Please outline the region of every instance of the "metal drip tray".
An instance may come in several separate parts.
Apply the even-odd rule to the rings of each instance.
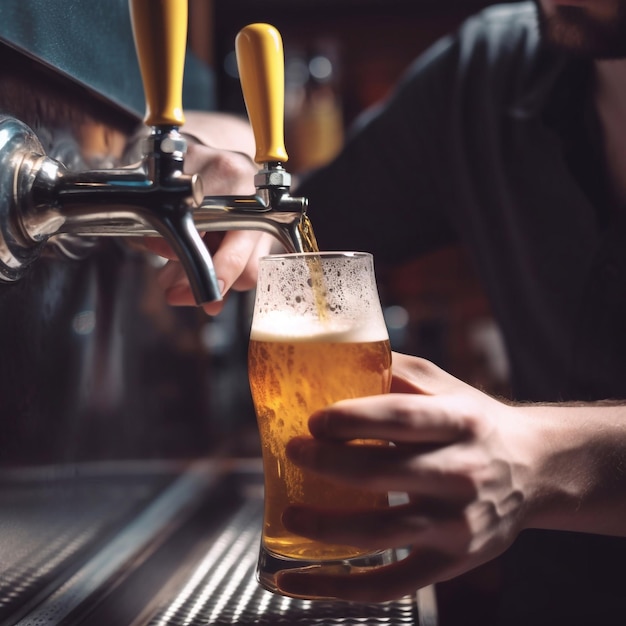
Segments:
[[[77,481],[58,477],[44,484],[5,476],[0,504],[4,504],[0,526],[6,541],[0,541],[0,553],[5,559],[0,585],[0,626],[198,626],[236,624],[289,624],[325,626],[344,624],[437,626],[434,594],[430,588],[390,603],[352,603],[336,601],[307,601],[282,597],[261,589],[255,576],[263,514],[263,496],[260,460],[244,461],[224,459],[192,464],[186,468],[156,465],[130,472],[128,466],[117,471],[92,472]],[[35,500],[35,512],[29,514]]]
[[[198,557],[186,571],[185,576],[158,598],[133,626],[198,626],[236,624],[323,626],[365,624],[369,626],[389,626],[411,624],[417,626],[437,626],[436,602],[433,588],[429,587],[396,601],[385,603],[353,603],[337,601],[309,601],[283,597],[264,590],[257,582],[255,573],[261,534],[263,511],[262,476],[259,465],[257,471],[238,478],[239,499],[226,518],[196,550]],[[235,497],[232,485],[228,491]]]
[[[46,468],[29,471],[0,472],[0,626],[16,624],[16,616],[26,612],[51,590],[71,577],[85,560],[102,548],[144,508],[174,480],[173,473],[145,473],[124,467],[116,472],[104,471],[97,467],[64,469]]]
[[[353,603],[333,601],[306,601],[282,597],[266,591],[259,586],[255,578],[255,570],[262,518],[262,500],[258,498],[246,501],[214,541],[189,579],[167,604],[158,609],[154,617],[147,622],[148,626],[194,626],[236,624],[289,624],[329,626],[335,624],[399,625],[420,623],[416,597],[407,597],[398,601],[383,604]]]

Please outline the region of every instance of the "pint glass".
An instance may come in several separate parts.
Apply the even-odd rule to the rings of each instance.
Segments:
[[[379,566],[389,560],[388,552],[369,553],[352,546],[320,543],[288,532],[281,523],[281,515],[287,505],[296,503],[334,510],[369,509],[388,506],[387,495],[335,484],[319,476],[300,469],[286,458],[286,443],[295,436],[309,436],[308,419],[313,412],[339,400],[389,392],[391,376],[391,350],[376,287],[372,254],[348,252],[317,252],[267,256],[261,259],[251,330],[248,362],[250,383],[262,446],[264,478],[264,520],[257,576],[262,586],[280,594],[275,577],[280,570],[317,566],[350,571],[351,567]]]

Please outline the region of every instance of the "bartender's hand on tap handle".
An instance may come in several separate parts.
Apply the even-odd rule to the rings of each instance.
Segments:
[[[188,148],[185,160],[185,172],[200,174],[205,195],[246,195],[255,193],[253,180],[258,168],[253,159],[256,150],[254,137],[248,121],[228,114],[189,111],[185,113],[186,123],[180,130],[187,137]],[[249,290],[256,284],[258,258],[268,253],[275,244],[272,236],[256,231],[233,231],[223,233],[214,232],[204,234],[204,239],[212,255],[216,273],[223,296],[230,290]],[[160,238],[144,238],[136,244],[170,260],[160,271],[159,281],[170,305],[195,305],[195,299],[192,293],[184,270],[167,242]],[[203,308],[208,314],[215,315],[221,311],[224,301],[207,304]]]

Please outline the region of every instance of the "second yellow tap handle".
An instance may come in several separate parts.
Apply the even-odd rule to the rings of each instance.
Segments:
[[[188,0],[129,0],[133,30],[146,100],[146,114],[144,120],[148,126],[179,126],[185,123],[182,102],[182,89],[186,48],[188,13]]]
[[[282,39],[276,28],[268,24],[256,23],[244,27],[236,36],[236,55],[241,84],[248,114],[256,142],[256,154],[255,159],[256,163],[275,162],[286,162],[288,158],[284,144],[284,57]]]

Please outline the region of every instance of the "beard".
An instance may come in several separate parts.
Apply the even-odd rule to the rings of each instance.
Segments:
[[[602,19],[591,15],[585,7],[577,6],[556,6],[553,13],[549,15],[544,11],[539,0],[535,0],[538,10],[540,31],[543,38],[546,42],[554,47],[585,57],[599,59],[613,59],[626,58],[626,5],[623,1],[619,3],[616,15],[611,18]]]

